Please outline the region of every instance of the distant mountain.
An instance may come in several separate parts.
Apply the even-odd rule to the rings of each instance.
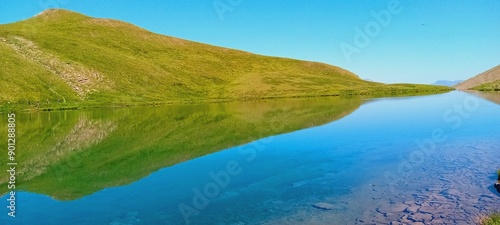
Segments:
[[[497,66],[487,71],[469,79],[455,86],[456,89],[463,90],[467,90],[471,89],[485,91],[494,91],[492,90],[500,91],[500,65]]]
[[[464,80],[457,80],[453,81],[447,80],[439,80],[433,83],[433,85],[447,86],[450,87],[454,86],[462,82]]]
[[[425,85],[399,84],[390,85],[362,80],[351,72],[341,68],[321,63],[284,58],[263,56],[246,52],[199,43],[153,33],[133,25],[116,20],[92,18],[81,14],[65,10],[51,9],[43,12],[30,19],[10,24],[0,25],[0,69],[0,107],[8,102],[26,105],[33,104],[51,107],[56,103],[63,103],[101,105],[211,100],[342,95],[365,95],[422,94],[449,91],[445,88]]]

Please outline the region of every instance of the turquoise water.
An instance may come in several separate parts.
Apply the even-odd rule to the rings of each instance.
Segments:
[[[106,188],[79,198],[65,201],[56,200],[49,196],[25,191],[18,193],[16,218],[7,217],[7,208],[3,210],[5,215],[0,215],[0,224],[65,224],[104,224],[108,225],[171,224],[348,224],[407,224],[421,222],[425,224],[470,224],[476,221],[477,217],[500,209],[500,195],[492,188],[495,178],[495,172],[500,166],[500,105],[460,92],[439,95],[416,97],[374,99],[365,102],[355,111],[338,120],[325,124],[284,134],[265,137],[244,145],[233,147],[164,168],[129,184]],[[7,205],[7,196],[3,196],[1,201]],[[191,139],[196,143],[202,140]]]

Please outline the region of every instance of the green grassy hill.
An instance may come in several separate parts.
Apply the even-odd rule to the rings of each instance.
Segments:
[[[402,84],[390,85],[365,81],[348,71],[341,68],[320,63],[257,55],[246,52],[213,46],[152,33],[130,24],[114,20],[93,18],[65,10],[54,9],[45,11],[30,19],[10,24],[0,25],[0,67],[0,87],[2,91],[0,103],[4,109],[16,107],[59,108],[79,106],[158,103],[184,101],[204,101],[208,100],[341,95],[361,94],[366,95],[378,95],[428,93],[434,93],[450,90],[444,87]]]

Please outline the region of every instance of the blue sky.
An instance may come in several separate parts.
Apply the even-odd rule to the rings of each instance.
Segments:
[[[8,23],[29,18],[47,8],[64,8],[95,17],[117,19],[129,22],[154,32],[210,44],[238,49],[260,54],[323,62],[348,69],[363,78],[389,83],[401,82],[424,83],[431,83],[439,79],[455,80],[468,78],[500,64],[500,2],[496,0],[442,0],[438,1],[396,0],[361,0],[343,1],[321,0],[310,1],[302,0],[158,0],[143,1],[111,0],[107,1],[89,0],[82,1],[70,0],[3,0],[0,7],[0,23]]]

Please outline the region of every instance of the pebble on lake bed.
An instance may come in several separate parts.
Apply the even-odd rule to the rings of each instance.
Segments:
[[[315,203],[313,206],[316,208],[324,210],[331,210],[335,209],[335,206],[333,204],[322,202],[318,202],[320,203]]]

